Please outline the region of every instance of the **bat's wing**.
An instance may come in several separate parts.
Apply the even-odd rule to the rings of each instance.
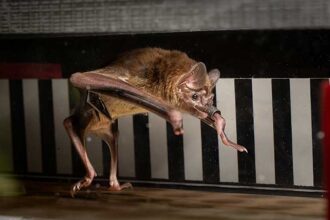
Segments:
[[[96,110],[101,113],[108,118],[111,119],[111,116],[106,106],[103,101],[97,93],[92,91],[88,91],[87,93],[86,100],[87,103]]]
[[[131,103],[137,105],[150,111],[158,115],[166,120],[172,124],[174,130],[179,129],[176,127],[181,126],[177,118],[178,111],[172,106],[166,102],[159,98],[153,95],[148,93],[137,87],[129,83],[125,79],[115,76],[117,75],[112,76],[111,74],[104,74],[97,72],[86,72],[84,73],[75,73],[70,77],[70,81],[74,86],[78,88],[85,89],[91,93],[95,92],[108,95],[114,97],[118,98]],[[95,105],[95,103],[98,105],[101,104],[98,102],[93,102],[92,104]],[[99,106],[95,106],[98,108]]]

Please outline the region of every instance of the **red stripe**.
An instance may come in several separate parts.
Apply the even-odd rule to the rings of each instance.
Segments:
[[[328,83],[323,84],[323,121],[324,141],[324,155],[325,167],[324,171],[326,184],[326,187],[328,191],[327,195],[328,201],[328,219],[330,220],[330,169],[330,87]]]
[[[59,64],[37,63],[0,63],[0,78],[13,79],[33,78],[42,79],[61,78],[62,76],[61,65]]]

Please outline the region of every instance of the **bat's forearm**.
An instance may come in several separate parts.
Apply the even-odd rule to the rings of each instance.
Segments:
[[[146,109],[158,115],[171,123],[175,131],[176,130],[181,129],[182,123],[179,121],[182,121],[181,114],[178,114],[178,111],[167,103],[160,99],[140,89],[136,88],[129,84],[125,82],[115,78],[109,77],[95,73],[91,72],[92,73],[76,73],[71,76],[70,81],[75,87],[83,89],[89,90],[100,93],[119,98],[126,101]]]

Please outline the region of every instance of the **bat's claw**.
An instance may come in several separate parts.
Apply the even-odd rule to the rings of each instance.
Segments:
[[[107,189],[110,191],[120,191],[126,189],[133,189],[133,187],[131,183],[125,183],[121,185],[117,182],[118,183],[111,184],[111,186]]]
[[[183,135],[184,134],[184,130],[181,128],[174,130],[174,134],[180,136],[178,135]]]
[[[244,147],[233,142],[228,139],[225,134],[223,134],[219,137],[221,137],[223,143],[228,146],[232,147],[238,151],[240,152],[244,152],[248,153],[248,150]]]
[[[246,148],[231,141],[226,137],[225,133],[224,133],[220,136],[221,138],[223,143],[228,146],[235,148],[236,150],[240,152],[244,152],[248,153],[248,150]]]
[[[236,149],[240,152],[244,152],[248,153],[248,151],[245,147],[241,146],[240,146]]]

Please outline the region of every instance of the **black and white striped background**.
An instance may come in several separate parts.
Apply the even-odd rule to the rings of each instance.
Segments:
[[[175,136],[170,127],[164,120],[153,114],[132,116],[118,119],[118,127],[120,132],[119,143],[119,177],[142,181],[195,182],[206,184],[232,183],[240,185],[267,184],[286,187],[306,186],[319,189],[322,185],[322,151],[319,136],[320,122],[319,117],[319,90],[321,82],[329,79],[220,79],[216,88],[216,102],[227,121],[226,131],[230,138],[247,147],[249,154],[239,154],[232,149],[224,146],[218,141],[215,131],[191,116],[184,114],[184,126],[185,132],[183,136]],[[71,88],[67,79],[38,80],[34,79],[12,80],[1,79],[0,84],[0,154],[6,164],[1,167],[1,172],[26,175],[61,176],[76,176],[83,175],[84,171],[77,155],[73,149],[62,125],[63,119],[68,116],[75,101],[75,90]],[[87,138],[88,151],[95,168],[101,178],[107,178],[110,158],[108,150],[103,142],[92,136]]]

